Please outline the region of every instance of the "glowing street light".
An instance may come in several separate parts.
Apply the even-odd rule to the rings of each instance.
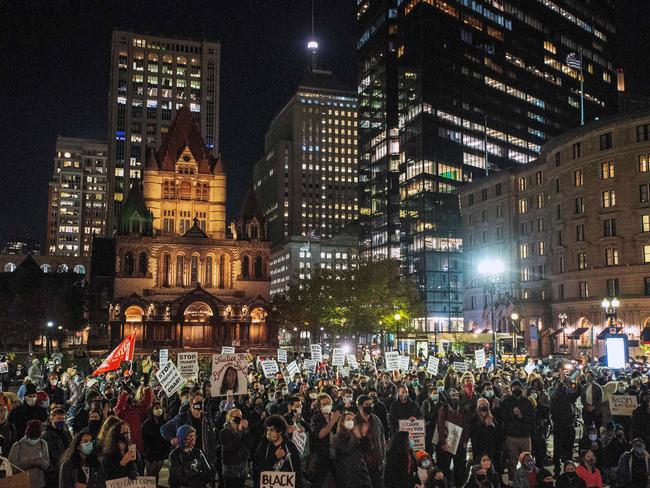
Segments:
[[[497,335],[496,326],[494,323],[494,296],[497,284],[505,270],[505,265],[499,258],[487,258],[478,263],[477,271],[483,276],[485,289],[490,298],[491,305],[490,310],[491,323],[493,338],[493,362],[495,371],[497,367]]]

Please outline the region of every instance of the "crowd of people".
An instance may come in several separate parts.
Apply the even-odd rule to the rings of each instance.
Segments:
[[[296,488],[505,488],[601,488],[605,486],[647,488],[650,477],[650,387],[647,375],[631,370],[612,372],[604,368],[553,369],[501,363],[496,370],[471,368],[460,373],[443,358],[438,376],[427,374],[425,361],[416,361],[409,371],[386,371],[381,361],[363,362],[351,372],[320,363],[314,371],[289,374],[285,369],[268,379],[251,356],[247,395],[211,396],[211,382],[200,377],[190,380],[169,398],[156,380],[157,358],[149,355],[112,372],[95,377],[75,366],[64,369],[61,362],[44,369],[36,358],[29,367],[12,369],[27,372],[17,388],[5,388],[0,397],[0,477],[22,469],[29,474],[32,487],[89,488],[105,487],[108,480],[153,476],[158,482],[163,466],[168,466],[168,486],[239,488],[252,484],[259,488],[261,472],[294,472]],[[614,395],[634,396],[638,404],[631,415],[611,415],[608,405]],[[424,420],[424,446],[416,446],[414,436],[399,428],[402,420]]]

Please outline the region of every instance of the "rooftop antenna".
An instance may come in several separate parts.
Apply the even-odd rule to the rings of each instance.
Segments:
[[[318,65],[318,50],[319,46],[317,41],[315,40],[314,29],[315,22],[314,19],[314,0],[311,0],[311,36],[309,41],[307,47],[311,54],[311,58],[310,69],[312,72],[317,69]]]

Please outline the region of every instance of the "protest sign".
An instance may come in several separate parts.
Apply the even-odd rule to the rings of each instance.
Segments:
[[[157,371],[155,375],[164,391],[167,396],[170,397],[184,385],[185,381],[173,362],[168,362],[164,367]]]
[[[177,367],[181,375],[186,379],[198,379],[198,352],[179,352],[177,356]]]
[[[467,371],[468,367],[467,363],[459,361],[454,361],[453,363],[453,367],[457,372],[462,373]]]
[[[222,346],[222,349],[221,354],[234,354],[235,352],[235,347],[229,346]]]
[[[315,372],[318,362],[312,359],[305,359],[303,363],[303,369],[306,371]]]
[[[307,434],[304,432],[300,432],[297,428],[292,435],[292,440],[294,444],[302,456],[304,454],[307,438]]]
[[[427,372],[433,376],[435,376],[438,374],[440,359],[437,357],[433,356],[429,356],[428,361],[427,368]]]
[[[462,434],[463,428],[448,421],[446,422],[447,436],[444,445],[443,450],[455,455],[460,442],[460,439]],[[439,435],[437,425],[433,435],[432,442],[435,446],[439,444]]]
[[[2,362],[0,362],[0,374],[4,374],[9,372],[9,363],[6,361]]]
[[[273,378],[273,376],[279,372],[278,364],[275,359],[268,358],[261,362],[262,369],[265,377],[268,378]]]
[[[414,450],[425,450],[425,422],[422,418],[411,422],[411,421],[407,419],[405,420],[399,420],[399,430],[408,432],[410,436],[414,443]]]
[[[296,476],[294,472],[272,471],[263,471],[260,475],[260,488],[295,488],[296,484]]]
[[[385,353],[385,367],[386,371],[393,371],[398,370],[399,352],[395,351],[389,351]]]
[[[284,349],[277,349],[277,361],[280,363],[287,363],[287,351]]]
[[[248,386],[247,374],[248,364],[247,354],[243,353],[235,354],[212,354],[211,390],[212,396],[222,396],[231,394],[236,395],[241,395],[246,394]]]
[[[612,395],[610,398],[609,404],[611,415],[626,416],[632,416],[634,409],[638,406],[637,399],[636,395]]]
[[[475,364],[477,369],[480,369],[485,367],[486,363],[486,359],[485,350],[483,349],[479,349],[475,350]]]
[[[168,361],[169,355],[169,350],[167,349],[160,349],[159,354],[159,364],[160,368],[164,368]]]
[[[31,483],[29,475],[25,472],[21,472],[7,477],[0,480],[0,488],[31,488]]]
[[[404,356],[400,355],[399,357],[398,355],[398,369],[401,371],[405,372],[409,370],[410,362],[410,357],[408,356]]]
[[[313,344],[310,346],[311,354],[311,359],[317,362],[322,362],[322,349],[320,344]]]
[[[289,377],[292,378],[297,374],[300,374],[300,369],[296,361],[295,360],[293,361],[287,365],[287,369],[289,374]]]
[[[334,348],[332,352],[332,358],[331,365],[334,366],[343,366],[345,362],[345,356],[344,352],[342,348]]]
[[[106,488],[156,488],[156,482],[155,477],[147,476],[138,476],[137,478],[132,480],[127,477],[110,480],[106,480]]]
[[[355,355],[353,354],[347,354],[346,359],[347,357],[347,362],[350,368],[353,369],[358,369],[358,363]]]

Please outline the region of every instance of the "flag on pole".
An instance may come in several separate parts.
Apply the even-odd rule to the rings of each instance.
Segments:
[[[511,303],[513,302],[509,302],[505,312],[505,316],[509,318],[512,313],[514,310],[514,305]]]
[[[582,68],[582,62],[581,55],[576,54],[575,52],[572,52],[567,55],[566,60],[566,64],[570,67],[579,70],[583,69]]]
[[[119,369],[120,365],[123,361],[126,362],[133,361],[133,357],[135,345],[135,340],[136,334],[133,333],[122,341],[109,355],[102,363],[90,376],[94,376]]]
[[[489,310],[487,306],[488,305],[484,306],[483,311],[481,317],[481,326],[483,329],[487,328],[489,321]]]

